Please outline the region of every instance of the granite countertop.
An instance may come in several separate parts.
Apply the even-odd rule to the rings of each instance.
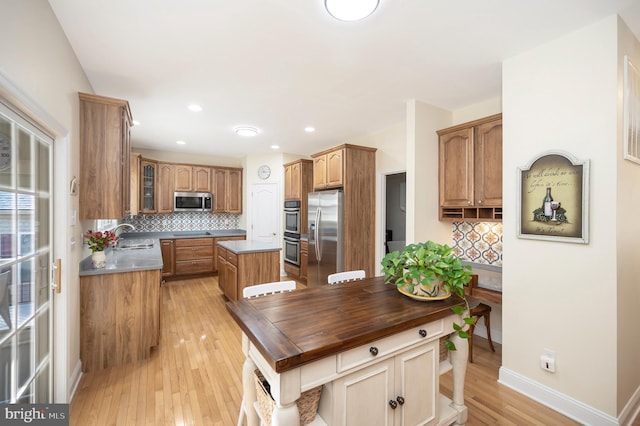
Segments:
[[[280,245],[267,243],[261,241],[251,240],[236,240],[234,241],[223,241],[218,243],[218,245],[236,254],[240,254],[260,252],[277,251],[283,250]]]
[[[105,250],[106,260],[106,268],[94,269],[91,263],[91,255],[80,262],[79,275],[81,276],[111,274],[148,270],[162,269],[163,264],[159,240],[158,238],[145,238],[145,241],[152,242],[153,246],[151,248],[135,249],[114,249],[112,248]]]
[[[217,237],[236,236],[246,236],[246,231],[241,229],[234,229],[230,230],[208,230],[186,231],[175,231],[153,232],[128,232],[120,234],[118,238],[151,238],[164,239],[187,238]]]
[[[233,230],[210,230],[188,231],[146,232],[126,232],[119,235],[119,240],[142,242],[152,244],[151,248],[129,249],[111,248],[106,250],[106,268],[94,269],[91,263],[91,255],[80,261],[79,270],[79,276],[98,275],[160,269],[163,267],[162,255],[160,248],[160,239],[190,238],[238,236],[246,236],[246,231],[238,228]]]

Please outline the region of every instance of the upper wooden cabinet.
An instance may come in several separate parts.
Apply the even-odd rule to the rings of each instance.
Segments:
[[[341,148],[313,155],[314,161],[313,178],[313,186],[315,190],[319,190],[333,188],[338,188],[342,187],[344,183],[343,179],[344,167],[344,158],[345,150]]]
[[[501,114],[491,116],[438,131],[439,139],[439,185],[440,219],[454,221],[498,221],[502,219],[502,119]]]
[[[367,276],[374,276],[378,271],[375,266],[375,235],[372,231],[375,227],[376,206],[375,201],[375,148],[345,144],[310,156],[314,159],[313,177],[314,189],[339,188],[343,189],[343,270],[365,270]]]
[[[130,193],[131,178],[130,147],[130,132],[132,117],[128,102],[124,100],[79,93],[80,105],[80,157],[81,161],[79,193],[80,197],[79,208],[79,216],[80,220],[95,219],[120,219],[130,215],[131,198]]]
[[[214,168],[212,188],[213,186],[214,205],[213,212],[222,213],[231,213],[238,214],[242,213],[242,169],[222,168]]]
[[[157,197],[157,213],[170,213],[173,211],[174,195],[174,168],[173,164],[167,163],[158,163]]]
[[[212,192],[211,181],[212,181],[211,172],[211,168],[202,166],[193,166],[193,191],[200,192]]]
[[[132,217],[138,214],[140,210],[141,200],[141,185],[140,180],[141,176],[140,172],[141,168],[141,157],[139,153],[131,153],[130,156],[130,213]]]
[[[312,191],[313,169],[313,161],[301,159],[290,163],[284,164],[285,180],[285,188],[284,192],[285,196],[285,200],[306,200],[308,192]]]
[[[140,181],[141,203],[140,209],[143,214],[156,213],[157,211],[157,181],[158,177],[157,172],[158,165],[157,162],[145,159],[141,159],[140,164]]]
[[[178,164],[174,166],[174,191],[179,192],[187,192],[193,190],[193,166],[189,165],[182,165]]]

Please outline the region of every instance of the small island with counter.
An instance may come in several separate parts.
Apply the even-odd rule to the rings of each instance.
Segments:
[[[278,245],[252,240],[238,240],[236,241],[222,241],[217,243],[217,266],[219,286],[224,295],[230,300],[237,300],[242,297],[243,289],[248,286],[263,283],[280,281],[280,252],[282,248]]]

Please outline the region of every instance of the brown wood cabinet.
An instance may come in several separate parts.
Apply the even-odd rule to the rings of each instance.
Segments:
[[[161,270],[155,270],[84,276],[80,276],[80,355],[83,373],[139,361],[150,357],[150,348],[159,345],[160,334]]]
[[[130,136],[130,131],[132,120],[131,112],[127,101],[88,94],[79,93],[80,103],[80,162],[81,160],[79,191],[79,216],[80,220],[97,219],[120,219],[130,215],[131,192]]]
[[[203,166],[193,166],[193,190],[197,192],[211,192],[211,185],[212,181],[211,172],[211,168]]]
[[[175,260],[175,275],[179,276],[197,274],[213,273],[214,269],[213,238],[185,238],[174,240]]]
[[[163,262],[162,275],[163,278],[171,277],[175,275],[175,259],[174,244],[174,240],[169,239],[167,240],[160,240],[162,258]]]
[[[157,213],[170,213],[173,211],[174,195],[174,168],[173,164],[167,163],[158,163],[157,197]]]
[[[243,291],[245,287],[257,284],[278,281],[280,280],[280,255],[279,251],[266,251],[239,253],[237,254],[219,245],[218,250],[218,280],[220,289],[229,300],[236,300],[242,297]]]
[[[135,216],[140,212],[141,200],[141,181],[140,177],[141,163],[141,156],[137,153],[131,153],[130,156],[130,212],[131,216]]]
[[[438,131],[439,139],[439,182],[440,220],[456,221],[498,221],[502,219],[502,121],[501,114],[491,116]]]
[[[157,213],[157,178],[158,180],[157,172],[158,164],[154,161],[142,158],[140,162],[140,183],[139,190],[141,194],[140,210],[144,214]]]
[[[313,155],[314,161],[314,189],[337,188],[343,188],[343,237],[344,270],[365,270],[367,276],[374,276],[377,271],[375,267],[375,236],[373,230],[375,226],[375,148],[345,144]],[[325,175],[322,179],[316,176],[317,172]],[[318,186],[324,180],[326,187]],[[323,160],[326,168],[321,167]]]
[[[212,185],[213,189],[214,203],[213,212],[218,213],[229,213],[238,214],[242,213],[242,169],[228,168],[214,168]]]
[[[285,180],[285,191],[284,189],[285,200],[306,200],[308,192],[313,191],[313,161],[301,159],[296,161],[284,164]]]
[[[314,190],[319,190],[333,188],[338,188],[342,187],[344,183],[343,179],[344,169],[344,156],[345,152],[344,148],[340,148],[313,155],[314,160],[313,179],[313,184]]]
[[[175,192],[187,192],[193,190],[193,166],[189,165],[184,165],[178,164],[174,166],[174,183],[173,187]]]
[[[226,237],[216,237],[213,242],[214,246],[214,260],[216,260],[216,262],[214,266],[214,270],[215,272],[218,268],[218,261],[217,263],[218,255],[218,251],[220,248],[217,243],[220,242],[225,241],[240,240],[244,240],[247,238],[244,236],[228,236]]]

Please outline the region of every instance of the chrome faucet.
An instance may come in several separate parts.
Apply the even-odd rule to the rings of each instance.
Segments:
[[[128,223],[122,223],[113,228],[112,232],[117,236],[117,230],[122,227],[128,227],[132,230],[134,231],[136,230],[135,226]]]

